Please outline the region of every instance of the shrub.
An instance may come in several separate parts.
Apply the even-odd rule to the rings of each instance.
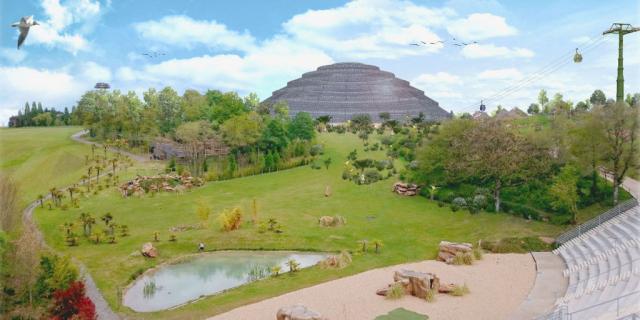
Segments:
[[[225,210],[220,214],[219,219],[222,231],[230,231],[235,230],[239,228],[242,222],[242,213],[240,209],[236,207],[230,210]]]
[[[444,207],[445,203],[441,201],[438,201],[437,203],[438,207]]]
[[[390,286],[390,287],[386,295],[387,300],[388,299],[397,299],[402,298],[405,294],[405,290],[402,284],[400,283],[395,283]]]
[[[472,202],[474,207],[475,207],[481,210],[485,208],[486,208],[487,204],[488,204],[486,196],[481,194],[480,194],[473,196],[473,200]]]
[[[483,258],[483,253],[482,248],[477,247],[473,249],[473,258],[476,260],[482,260]]]
[[[437,289],[428,289],[426,292],[425,300],[430,303],[435,302],[437,299]]]
[[[139,276],[143,274],[145,270],[141,267],[142,268],[139,268],[130,275],[129,279],[130,281],[134,281]]]
[[[474,260],[474,256],[472,253],[468,252],[464,253],[460,252],[457,252],[455,256],[453,257],[452,264],[457,265],[472,265]]]
[[[460,207],[466,207],[467,205],[467,203],[465,199],[461,197],[457,197],[453,199],[452,204],[457,206]]]
[[[51,319],[56,320],[76,319],[81,320],[92,320],[96,319],[95,306],[91,300],[85,295],[85,291],[84,284],[79,281],[75,281],[66,289],[56,291],[53,295],[53,305],[50,311]]]
[[[324,147],[320,144],[315,144],[311,146],[311,149],[309,149],[309,154],[315,157],[315,156],[319,155],[324,154]]]
[[[455,205],[456,204],[451,204],[450,208],[452,212],[455,212],[459,210],[460,209],[459,206]]]
[[[364,174],[365,178],[365,184],[374,183],[382,179],[382,175],[377,170],[371,169],[370,170],[366,170]]]
[[[455,285],[450,293],[450,295],[455,296],[463,296],[470,293],[470,291],[466,283],[461,286],[459,285]]]
[[[498,241],[483,241],[481,245],[483,249],[496,253],[525,253],[531,251],[549,251],[552,249],[552,245],[544,242],[536,237],[525,237],[521,238],[513,237],[508,238],[504,238]]]

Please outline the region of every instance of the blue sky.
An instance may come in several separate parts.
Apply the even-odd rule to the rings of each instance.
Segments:
[[[495,96],[486,102],[490,109],[498,105],[526,107],[543,87],[551,93],[560,92],[573,102],[587,98],[594,89],[602,88],[608,96],[615,96],[617,40],[614,36],[603,37],[602,32],[614,22],[627,22],[640,26],[640,6],[638,0],[618,1],[420,1],[364,0],[350,1],[242,1],[34,0],[16,1],[0,0],[0,107],[0,124],[4,122],[28,101],[42,101],[45,106],[60,108],[73,106],[83,92],[91,89],[96,81],[109,82],[115,90],[140,92],[150,87],[172,86],[181,93],[185,89],[237,91],[242,95],[256,91],[262,99],[303,73],[332,62],[353,61],[374,64],[409,81],[448,110],[460,112],[477,110],[477,101]],[[626,92],[640,92],[640,36],[639,32],[625,37]],[[32,29],[23,48],[16,50],[17,30],[8,26],[24,15],[32,15],[42,24]],[[410,42],[444,40],[455,38],[479,43],[461,48],[449,44],[420,47],[408,46]],[[578,65],[571,62],[572,51],[580,46],[584,49],[584,61]],[[149,51],[164,52],[163,56],[149,58],[141,54]]]

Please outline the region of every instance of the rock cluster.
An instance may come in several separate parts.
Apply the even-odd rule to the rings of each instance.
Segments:
[[[394,183],[392,191],[398,194],[406,196],[414,196],[418,193],[420,188],[418,185],[407,183],[399,182],[395,182],[397,183]]]
[[[127,197],[133,195],[142,195],[149,192],[153,193],[162,191],[167,192],[179,192],[186,189],[190,189],[204,184],[204,180],[200,178],[184,174],[183,175],[171,174],[161,174],[163,175],[149,176],[138,176],[132,180],[128,181],[119,187],[123,197]]]
[[[305,306],[300,304],[295,304],[297,305],[288,306],[280,308],[277,312],[276,319],[279,320],[326,320],[326,318],[323,318],[322,315],[310,309]]]
[[[455,256],[459,253],[463,254],[467,253],[471,253],[473,249],[472,245],[469,243],[458,243],[445,241],[441,241],[439,245],[439,251],[438,255],[437,260],[445,262],[448,264],[452,263]]]
[[[346,218],[343,217],[339,215],[335,215],[337,216],[323,216],[318,219],[318,222],[321,226],[326,227],[332,227],[346,224]]]
[[[146,257],[153,258],[157,257],[158,253],[157,254],[157,249],[154,247],[152,243],[148,242],[146,243],[144,243],[141,250],[142,255]]]
[[[440,287],[440,280],[434,273],[427,273],[408,270],[402,270],[400,271],[395,271],[393,276],[394,282],[386,287],[379,290],[375,293],[382,296],[386,296],[392,287],[398,283],[402,285],[406,294],[418,297],[422,299],[426,298],[428,290],[434,290],[439,291]]]

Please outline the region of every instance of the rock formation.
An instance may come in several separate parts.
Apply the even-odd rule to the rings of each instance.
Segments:
[[[471,253],[473,249],[471,244],[467,243],[457,243],[445,241],[441,241],[439,245],[439,251],[438,255],[437,260],[445,262],[450,265],[453,261],[453,258],[459,253],[465,254],[466,253]]]
[[[327,320],[318,313],[310,309],[305,306],[300,304],[295,304],[297,305],[282,307],[277,312],[276,319],[279,320]]]
[[[152,243],[148,242],[144,244],[143,245],[141,251],[142,255],[146,257],[153,258],[157,257],[157,250],[153,245]]]
[[[394,183],[392,191],[397,193],[398,194],[406,196],[415,196],[419,191],[420,187],[414,184],[405,183],[401,182],[398,182]]]
[[[393,276],[394,282],[387,287],[378,290],[375,294],[386,296],[392,286],[398,283],[402,285],[405,290],[405,293],[423,299],[427,297],[427,291],[432,290],[439,290],[440,286],[440,280],[434,273],[427,273],[408,270],[395,271]]]

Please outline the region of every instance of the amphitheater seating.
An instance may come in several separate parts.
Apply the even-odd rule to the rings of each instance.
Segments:
[[[571,320],[587,319],[618,319],[630,314],[640,312],[640,206],[635,206],[620,215],[589,231],[573,239],[556,249],[554,253],[563,258],[567,266],[563,273],[568,279],[569,285],[564,296],[557,301],[557,306],[565,306]]]

